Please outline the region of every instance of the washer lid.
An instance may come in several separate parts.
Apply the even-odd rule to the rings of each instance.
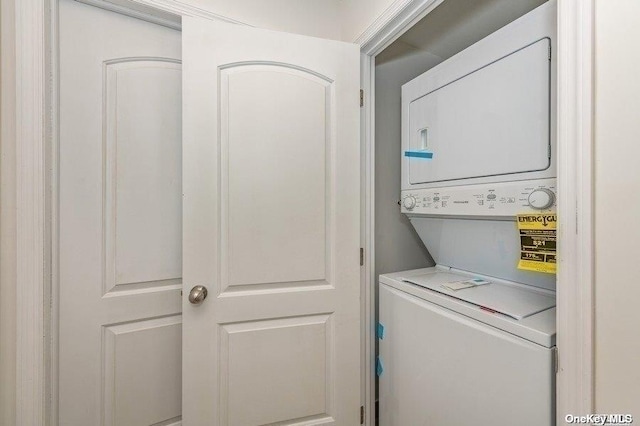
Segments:
[[[418,285],[475,305],[485,309],[501,313],[515,319],[520,320],[553,307],[557,304],[554,297],[534,290],[530,290],[519,286],[494,282],[456,290],[452,290],[444,286],[444,284],[470,280],[468,276],[461,275],[440,271],[436,269],[429,273],[402,278],[403,281]]]

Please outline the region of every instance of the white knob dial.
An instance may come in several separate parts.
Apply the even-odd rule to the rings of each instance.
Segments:
[[[555,196],[554,192],[548,189],[544,188],[540,188],[533,191],[529,194],[528,201],[529,205],[533,208],[539,210],[544,210],[552,207],[555,201]]]
[[[416,200],[415,197],[411,196],[408,196],[404,198],[403,203],[404,207],[409,210],[413,209],[414,208],[416,204]]]

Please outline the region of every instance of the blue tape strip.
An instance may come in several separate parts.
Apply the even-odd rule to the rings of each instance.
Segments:
[[[405,151],[404,154],[405,157],[431,159],[433,158],[433,154],[432,152],[424,151]]]
[[[384,326],[380,323],[378,323],[377,326],[376,332],[377,338],[381,340],[384,339]]]
[[[383,371],[384,371],[382,363],[379,357],[377,357],[376,360],[376,373],[378,377],[382,375]]]

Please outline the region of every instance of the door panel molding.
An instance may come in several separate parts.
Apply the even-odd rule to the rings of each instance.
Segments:
[[[132,170],[131,164],[127,167],[119,167],[119,154],[134,142],[130,140],[127,145],[119,148],[119,131],[123,126],[118,109],[127,106],[120,103],[126,99],[126,93],[119,94],[119,90],[125,92],[127,88],[119,89],[119,74],[124,71],[133,71],[144,72],[150,70],[167,70],[171,72],[181,72],[181,61],[170,58],[150,57],[114,58],[103,62],[103,146],[103,199],[102,203],[103,249],[104,258],[103,271],[103,295],[115,292],[131,291],[144,288],[154,292],[154,287],[170,286],[181,283],[181,258],[171,266],[171,259],[165,259],[167,265],[159,276],[142,276],[138,273],[127,271],[119,274],[118,265],[118,208],[123,206],[124,202],[118,202],[118,168]],[[174,171],[174,176],[164,177],[164,190],[179,182],[180,176],[175,176],[176,170],[166,166],[163,172]],[[141,232],[140,225],[125,230],[125,234]],[[174,200],[167,200],[165,195],[162,200],[154,199],[154,201],[171,201],[179,203],[180,199],[174,196]],[[138,257],[135,263],[144,264],[145,259]],[[151,246],[169,242],[155,240]],[[134,182],[140,181],[140,176],[130,176]],[[162,139],[160,135],[151,135],[155,140]],[[181,151],[175,158],[181,158]],[[146,248],[138,247],[139,252]],[[122,155],[126,158],[134,156]],[[148,75],[149,80],[153,77]],[[148,197],[145,202],[149,202]]]
[[[181,334],[181,314],[152,318],[140,319],[129,322],[102,326],[102,397],[101,406],[103,426],[117,426],[124,423],[128,424],[137,423],[143,420],[148,424],[180,423],[181,418],[180,413],[181,407],[175,405],[176,397],[166,390],[163,393],[162,407],[151,407],[152,401],[144,399],[149,393],[147,388],[137,386],[152,380],[155,388],[162,387],[167,390],[167,383],[179,384],[181,375],[172,368],[181,354],[176,354],[168,344]],[[151,363],[164,367],[153,370],[136,368],[126,356],[145,357],[145,367]],[[153,418],[150,409],[160,409],[165,418]],[[126,404],[126,401],[135,399],[143,398],[143,404]],[[165,344],[154,348],[149,343],[163,343],[163,336]],[[158,378],[157,371],[163,372]],[[145,340],[145,334],[150,335]]]
[[[225,70],[225,69],[242,67],[247,66],[261,66],[259,65],[278,67],[285,69],[289,69],[301,72],[302,75],[309,74],[314,76],[329,83],[333,83],[334,80],[326,76],[315,71],[295,64],[273,61],[239,61],[241,62],[236,62],[225,64],[219,67],[220,70]]]
[[[331,385],[331,381],[324,378],[335,376],[335,364],[331,355],[333,351],[335,327],[331,313],[221,324],[219,363],[221,388],[230,387],[230,381],[237,382],[228,393],[221,392],[219,419],[221,425],[236,424],[256,424],[260,422],[274,423],[284,421],[296,424],[313,420],[323,424],[333,424],[335,420],[335,390]],[[265,396],[264,389],[259,382],[251,383],[251,379],[260,375],[266,370],[270,370],[274,380],[283,380],[283,376],[289,376],[287,380],[298,394],[306,394],[307,407],[294,407],[286,405],[284,396],[272,392]],[[248,349],[252,354],[260,352],[250,348],[253,343],[265,343],[274,339],[283,340],[281,353],[266,353],[257,360],[255,356],[245,357]],[[295,352],[287,350],[285,346],[287,340],[296,340],[300,342]],[[237,345],[241,350],[234,354],[234,349]],[[247,405],[253,408],[246,411]],[[229,362],[233,356],[234,363]],[[240,394],[243,398],[235,398]],[[321,403],[316,402],[321,397]]]
[[[332,213],[334,190],[331,186],[334,161],[332,155],[336,150],[334,133],[335,89],[333,80],[316,72],[294,64],[266,61],[246,61],[220,66],[218,75],[220,90],[218,111],[220,115],[220,148],[221,167],[219,176],[221,188],[218,202],[221,209],[219,229],[220,295],[230,291],[255,288],[275,290],[286,288],[332,286],[334,274],[331,255],[335,239],[335,228]],[[300,120],[305,117],[303,105],[313,98],[317,102],[305,109],[315,108],[323,110],[324,120],[305,142],[315,141],[318,156],[305,154],[301,146],[285,146],[281,142],[286,136],[281,128],[279,136],[272,135],[274,145],[268,149],[258,146],[253,150],[243,151],[229,140],[241,129],[233,128],[234,122],[232,112],[251,108],[264,109],[268,106],[255,103],[278,102],[279,92],[275,90],[270,99],[258,98],[253,94],[234,93],[233,88],[240,83],[233,80],[250,77],[247,73],[261,73],[274,87],[278,84],[297,84],[300,91],[306,90],[310,93],[302,95],[296,111]],[[310,184],[302,195],[295,191],[301,182],[284,181],[279,191],[270,195],[258,188],[263,179],[258,175],[252,184],[244,184],[242,190],[229,190],[239,180],[248,181],[249,170],[268,174],[270,166],[285,170],[290,164],[301,170],[306,167],[306,176],[314,169],[316,173],[323,173],[323,186],[314,188]],[[273,240],[262,241],[253,237],[247,229],[258,230],[265,219],[271,227],[286,226],[289,230],[286,234],[272,235]],[[270,274],[258,276],[251,272],[257,265],[248,270],[243,265],[255,261],[274,264]],[[264,245],[281,246],[286,240],[287,245],[295,245],[284,258],[298,257],[295,266]],[[299,199],[305,199],[298,207],[287,212],[288,217],[262,219],[281,205],[295,206]],[[298,238],[305,231],[297,219],[301,216],[305,217],[306,227],[315,231],[315,245],[307,238]],[[324,204],[324,215],[320,218],[307,206],[315,200]],[[242,205],[248,197],[260,210],[260,215],[256,216]],[[255,134],[243,134],[240,140],[255,139]],[[287,165],[281,164],[278,158],[286,158]],[[242,238],[234,243],[234,238],[239,232]],[[252,161],[251,165],[243,165],[248,161]],[[315,136],[324,133],[324,138]],[[243,253],[240,259],[238,253]]]

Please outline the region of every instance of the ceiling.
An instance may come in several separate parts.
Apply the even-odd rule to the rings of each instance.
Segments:
[[[437,56],[444,60],[454,55],[474,43],[547,1],[548,0],[446,0],[432,11],[398,39],[399,43],[404,43]]]

